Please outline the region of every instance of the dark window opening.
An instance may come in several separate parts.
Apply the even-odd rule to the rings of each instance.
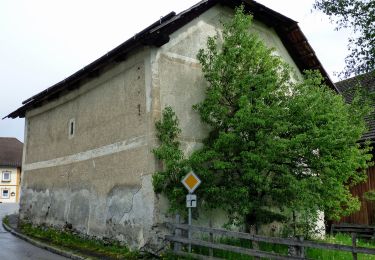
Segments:
[[[70,120],[68,126],[68,133],[69,139],[73,138],[75,134],[75,119],[73,118],[71,119]]]

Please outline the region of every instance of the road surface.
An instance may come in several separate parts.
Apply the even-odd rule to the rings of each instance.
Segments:
[[[28,259],[37,260],[66,260],[69,259],[52,253],[43,249],[34,246],[16,237],[5,230],[1,223],[0,228],[0,259],[15,260],[30,260]],[[10,214],[18,212],[18,204],[10,203],[0,203],[0,219],[2,220],[4,216]]]

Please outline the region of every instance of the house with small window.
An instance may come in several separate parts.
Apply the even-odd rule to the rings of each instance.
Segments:
[[[25,118],[25,146],[20,207],[20,218],[29,220],[34,223],[62,227],[69,225],[82,234],[98,237],[105,237],[122,241],[134,248],[143,248],[162,243],[165,224],[170,218],[167,213],[168,204],[164,198],[154,193],[152,185],[152,175],[163,167],[152,153],[158,142],[155,132],[155,124],[161,117],[161,111],[167,106],[171,106],[179,118],[182,131],[180,138],[184,152],[189,153],[201,145],[208,132],[207,126],[201,122],[199,115],[192,109],[192,105],[202,101],[207,83],[202,74],[201,66],[196,57],[199,50],[206,47],[207,36],[221,36],[222,28],[221,21],[233,17],[235,7],[243,4],[245,11],[253,15],[254,21],[250,30],[260,36],[268,46],[294,69],[294,79],[300,80],[305,69],[319,69],[329,87],[335,88],[299,26],[297,22],[255,1],[223,0],[204,0],[178,14],[171,12],[106,54],[72,75],[28,99],[16,110],[9,114],[8,118]]]
[[[23,149],[23,143],[15,138],[0,137],[0,188],[0,203],[19,203],[21,172],[22,159]]]

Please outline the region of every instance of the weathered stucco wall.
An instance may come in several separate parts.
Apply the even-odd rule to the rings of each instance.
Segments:
[[[113,238],[123,241],[134,247],[142,246],[154,237],[151,233],[153,222],[154,196],[151,184],[151,175],[154,171],[153,162],[150,158],[148,120],[146,110],[146,87],[145,66],[149,66],[149,50],[145,49],[130,57],[124,62],[116,64],[98,77],[87,82],[80,89],[73,91],[51,103],[27,114],[27,123],[25,157],[20,215],[24,219],[29,219],[37,224],[44,223],[61,227],[69,223],[76,229],[88,235]],[[73,118],[75,123],[74,136],[69,138],[69,123]]]
[[[167,203],[163,197],[155,195],[152,188],[152,175],[159,166],[152,153],[152,149],[157,143],[155,135],[155,122],[160,119],[162,108],[171,105],[179,117],[182,130],[181,140],[186,154],[199,147],[209,128],[200,122],[199,116],[191,107],[203,99],[206,84],[196,57],[198,50],[205,47],[207,36],[220,35],[220,18],[233,16],[233,10],[218,6],[211,9],[173,34],[170,41],[160,48],[147,48],[137,51],[125,61],[110,66],[98,77],[87,80],[79,89],[72,91],[41,107],[28,112],[26,116],[25,143],[20,216],[37,224],[44,223],[61,227],[68,224],[88,235],[113,238],[124,241],[130,246],[139,248],[149,244],[157,244],[164,230],[162,225],[168,218],[166,213]],[[269,45],[276,48],[276,52],[296,68],[286,50],[272,29],[258,23],[254,23],[254,28]],[[75,124],[73,138],[69,133],[72,120]],[[215,221],[214,225],[219,226],[225,222],[222,218]],[[213,214],[207,213],[204,222]]]
[[[89,82],[79,89],[70,93],[68,97],[63,97],[54,103],[63,103],[44,112],[36,110],[28,113],[29,136],[26,154],[26,164],[53,159],[93,149],[132,138],[146,135],[145,104],[145,88],[144,57],[133,57],[134,61],[120,64],[98,78]],[[69,138],[69,119],[75,119],[76,130],[73,138]]]
[[[172,106],[180,120],[180,125],[182,129],[182,135],[181,140],[187,145],[186,150],[191,150],[194,145],[206,136],[208,129],[200,120],[199,115],[192,109],[192,105],[200,102],[204,98],[204,94],[206,83],[202,75],[201,67],[196,57],[199,50],[206,47],[207,36],[221,36],[221,27],[220,20],[229,19],[234,13],[233,9],[217,6],[212,8],[198,18],[171,35],[170,42],[158,49],[153,58],[153,71],[157,80],[156,84],[160,90],[160,110],[167,106]],[[259,35],[268,46],[275,49],[275,53],[291,65],[295,72],[295,78],[302,78],[301,74],[284,46],[274,30],[254,20],[251,30]]]

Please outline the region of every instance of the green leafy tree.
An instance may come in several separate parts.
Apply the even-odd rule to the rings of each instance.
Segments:
[[[153,150],[154,155],[163,162],[162,169],[153,175],[153,185],[155,193],[164,193],[167,197],[170,203],[170,211],[184,213],[184,204],[186,192],[181,184],[181,180],[187,172],[188,167],[188,163],[184,156],[182,151],[180,148],[180,143],[178,140],[178,135],[182,132],[178,125],[178,119],[171,107],[166,107],[163,111],[161,120],[156,123],[156,128],[157,136],[160,142],[159,146]]]
[[[346,76],[353,74],[357,75],[375,70],[375,1],[371,0],[315,0],[314,8],[322,11],[326,14],[330,16],[331,20],[336,22],[337,28],[338,30],[342,28],[352,28],[355,33],[354,37],[349,39],[349,43],[348,48],[351,53],[346,58],[346,70],[344,74]]]
[[[203,120],[212,129],[204,142],[203,148],[193,153],[190,158],[184,159],[177,140],[178,134],[178,121],[170,108],[164,111],[162,120],[157,125],[161,146],[155,150],[156,156],[165,162],[164,170],[154,175],[154,186],[156,191],[166,194],[173,209],[183,209],[185,192],[179,182],[190,166],[201,178],[203,182],[197,192],[201,207],[210,209],[217,208],[224,209],[228,214],[232,224],[246,223],[248,228],[278,220],[285,220],[290,217],[290,211],[324,211],[329,218],[337,218],[359,208],[358,200],[349,193],[349,186],[364,180],[365,174],[356,170],[361,169],[365,170],[370,159],[367,146],[360,146],[356,143],[366,129],[363,117],[369,113],[369,107],[360,102],[360,98],[355,98],[351,104],[346,104],[342,98],[322,83],[322,78],[318,72],[307,72],[303,81],[297,81],[291,77],[293,71],[270,48],[266,47],[256,34],[250,33],[251,17],[244,14],[241,8],[236,10],[234,18],[223,26],[222,38],[212,37],[207,40],[207,50],[200,50],[198,56],[204,76],[208,82],[205,99],[194,107]]]

